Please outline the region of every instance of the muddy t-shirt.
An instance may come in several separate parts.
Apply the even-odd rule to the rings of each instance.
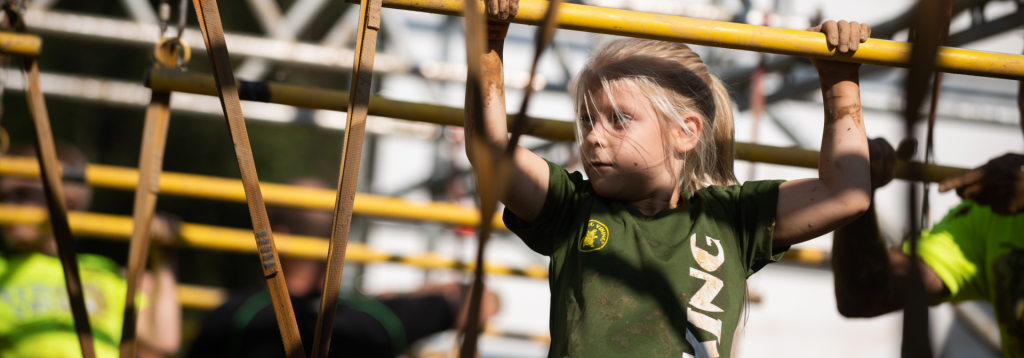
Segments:
[[[771,249],[780,181],[756,181],[734,186],[713,186],[686,195],[677,208],[664,210],[648,217],[630,204],[598,196],[579,172],[570,174],[551,162],[549,190],[542,210],[533,223],[527,223],[505,209],[505,224],[535,251],[551,257],[550,270],[551,307],[550,319],[551,341],[549,357],[729,357],[734,333],[741,315],[746,279],[767,264],[779,260],[785,249]]]
[[[930,230],[922,233],[918,246],[919,255],[943,281],[950,292],[949,301],[984,300],[992,304],[999,324],[1003,355],[1012,358],[1024,358],[1024,213],[1012,215],[997,215],[990,208],[965,200],[951,211]],[[903,248],[909,253],[909,242]]]

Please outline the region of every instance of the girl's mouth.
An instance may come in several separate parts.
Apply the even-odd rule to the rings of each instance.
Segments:
[[[608,163],[600,162],[591,162],[591,166],[596,169],[602,169],[609,168],[613,167],[613,165]]]

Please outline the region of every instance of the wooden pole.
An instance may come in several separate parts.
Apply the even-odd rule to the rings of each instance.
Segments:
[[[352,217],[370,97],[374,56],[377,43],[377,34],[380,28],[381,0],[361,0],[359,23],[346,125],[344,145],[336,200],[335,204],[331,238],[323,293],[315,331],[313,357],[327,357],[332,334]]]
[[[288,293],[261,192],[244,121],[235,80],[232,71],[216,0],[193,0],[206,47],[208,52],[239,167],[262,265],[263,273],[267,283],[285,349],[286,356],[290,358],[305,358],[305,353]]]
[[[22,63],[27,79],[26,99],[36,139],[36,149],[50,220],[65,278],[66,287],[75,328],[78,335],[83,357],[88,358],[95,357],[94,342],[85,302],[74,243],[67,218],[67,208],[61,178],[61,172],[44,97],[40,85],[38,64],[34,57],[22,57]],[[19,32],[27,31],[20,12],[13,3],[8,2],[3,8],[11,23]]]

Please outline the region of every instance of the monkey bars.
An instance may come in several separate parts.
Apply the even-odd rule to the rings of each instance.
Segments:
[[[253,254],[259,253],[257,247],[251,244],[254,236],[252,230],[182,222],[176,246],[195,249]],[[470,262],[463,262],[435,253],[427,253],[416,255],[395,255],[378,251],[364,244],[349,242],[346,256],[347,260],[359,263],[395,263],[427,269],[451,269],[472,270],[475,265]],[[72,233],[77,236],[120,241],[129,241],[133,230],[132,217],[116,215],[85,212],[70,212],[68,216]],[[328,243],[327,238],[280,234],[277,242],[278,250],[282,256],[325,261]],[[0,226],[19,224],[40,224],[46,221],[46,214],[42,208],[0,204]],[[548,266],[535,264],[519,268],[496,264],[485,263],[484,269],[488,274],[546,279],[548,275]],[[808,249],[791,249],[784,258],[784,261],[820,267],[828,261],[827,253]]]
[[[36,57],[40,55],[42,46],[41,39],[38,35],[21,33],[7,32],[0,32],[0,53],[25,57]]]
[[[198,249],[253,254],[258,254],[258,249],[252,242],[254,235],[251,229],[231,228],[189,223],[181,223],[177,246]],[[361,243],[349,242],[346,255],[347,260],[360,263],[376,263],[391,262],[428,269],[442,269],[446,268],[470,270],[474,268],[474,264],[470,262],[462,262],[434,253],[428,253],[417,255],[393,255],[375,250]],[[77,236],[126,241],[130,238],[133,228],[132,218],[126,216],[81,212],[72,212],[68,214],[72,232]],[[327,259],[328,239],[295,235],[278,234],[277,249],[284,256],[310,259],[323,261]],[[0,225],[25,224],[39,224],[45,222],[46,218],[44,211],[40,208],[0,204]],[[485,264],[484,268],[489,274],[547,278],[549,269],[544,265],[532,265],[522,268],[516,268],[494,264]]]
[[[479,216],[474,208],[441,202],[416,203],[396,198],[361,193],[357,193],[353,209],[354,214],[402,220],[430,221],[459,226],[475,226],[479,224]],[[158,191],[162,194],[240,203],[246,202],[241,180],[170,172],[161,172]],[[334,209],[335,190],[266,183],[259,183],[263,189],[264,201],[269,205],[325,210]],[[85,183],[95,187],[120,190],[134,190],[138,181],[138,171],[133,168],[93,164],[88,164],[85,170]],[[38,161],[28,157],[6,156],[0,159],[0,176],[39,177]],[[497,228],[506,229],[500,217],[496,216],[491,224]]]
[[[348,92],[267,82],[256,82],[238,81],[242,100],[246,100],[281,104],[307,108],[341,111],[348,107]],[[369,114],[379,116],[451,126],[462,126],[464,113],[462,108],[400,101],[374,96],[369,100]],[[817,169],[819,155],[818,151],[796,148],[789,148],[737,142],[735,148],[737,159],[756,162]],[[214,96],[218,95],[212,76],[173,70],[152,70],[147,77],[146,85],[156,91],[172,91]],[[897,165],[896,177],[901,179],[936,182],[961,172],[966,169],[953,167],[900,161]],[[539,118],[531,118],[533,126],[524,133],[549,140],[566,141],[574,140],[573,126],[571,122]]]
[[[564,29],[612,35],[660,40],[785,55],[834,60],[892,67],[906,67],[910,66],[911,44],[872,38],[860,45],[858,50],[851,54],[836,53],[835,49],[827,45],[824,34],[804,31],[781,29],[753,25],[648,13],[575,4],[565,4],[559,9],[558,27]],[[935,59],[936,71],[977,76],[1017,80],[1024,79],[1024,56],[945,47],[941,47]],[[463,0],[383,0],[383,7],[462,17],[464,6]],[[529,25],[539,25],[549,2],[541,0],[520,0],[518,15],[510,22]]]

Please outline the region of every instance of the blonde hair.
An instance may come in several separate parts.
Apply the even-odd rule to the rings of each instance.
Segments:
[[[731,104],[727,90],[719,79],[711,73],[700,57],[685,44],[651,40],[631,39],[620,39],[606,42],[590,57],[577,77],[573,95],[576,115],[575,127],[578,146],[583,143],[584,136],[582,119],[589,110],[588,102],[592,101],[592,90],[601,86],[612,99],[612,84],[624,81],[634,84],[651,102],[657,112],[663,129],[669,124],[681,126],[687,135],[694,136],[685,124],[685,116],[693,112],[701,118],[703,129],[697,139],[697,145],[683,156],[683,167],[676,173],[680,189],[693,192],[710,185],[731,185],[737,183],[733,171],[734,147],[734,129]],[[672,143],[670,131],[662,130],[667,143]],[[673,154],[670,146],[666,146],[666,158]],[[588,165],[589,160],[584,160],[584,165]]]

